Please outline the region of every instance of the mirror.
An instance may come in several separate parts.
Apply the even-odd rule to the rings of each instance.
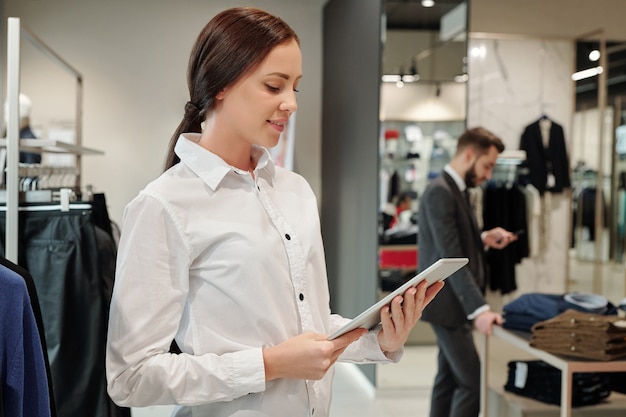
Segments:
[[[467,3],[461,0],[437,2],[431,7],[425,7],[419,2],[388,0],[384,3],[386,27],[383,40],[380,116],[381,126],[379,149],[379,292],[381,297],[415,275],[418,255],[416,215],[420,196],[429,180],[439,174],[456,149],[456,140],[466,127],[466,99]],[[434,344],[435,339],[429,324],[419,322],[409,339],[408,344]]]
[[[574,117],[574,145],[572,149],[572,193],[573,230],[570,257],[571,264],[592,265],[594,280],[590,291],[602,294],[605,285],[612,285],[604,282],[605,269],[623,268],[625,244],[625,209],[626,151],[624,139],[626,132],[626,116],[624,105],[626,98],[626,43],[603,39],[605,34],[601,31],[576,41],[576,111]]]

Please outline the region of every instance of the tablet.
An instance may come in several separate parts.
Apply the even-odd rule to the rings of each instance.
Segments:
[[[378,302],[373,305],[328,337],[328,340],[332,340],[347,332],[361,327],[370,330],[380,323],[380,312],[383,306],[387,305],[398,295],[402,295],[409,287],[418,285],[421,281],[426,280],[430,285],[434,283],[445,279],[452,274],[468,263],[468,258],[442,258],[386,296]]]

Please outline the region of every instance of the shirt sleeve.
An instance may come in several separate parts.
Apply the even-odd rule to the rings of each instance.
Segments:
[[[474,320],[477,316],[486,311],[489,311],[490,309],[489,305],[482,305],[473,312],[472,313],[468,315],[468,320]]]
[[[178,329],[189,289],[189,268],[193,257],[190,246],[177,223],[181,223],[165,205],[153,197],[142,193],[126,208],[118,255],[115,285],[111,304],[107,344],[106,367],[109,396],[120,406],[140,406],[161,404],[197,405],[217,401],[229,401],[247,394],[265,390],[265,374],[261,347],[222,354],[171,354],[168,349]]]
[[[370,331],[358,340],[350,345],[339,358],[340,362],[345,362],[358,364],[379,363],[398,363],[403,355],[404,349],[400,349],[396,352],[388,353],[382,351],[378,342],[378,334],[381,328],[378,326]],[[350,320],[337,315],[331,315],[331,328],[335,331]]]

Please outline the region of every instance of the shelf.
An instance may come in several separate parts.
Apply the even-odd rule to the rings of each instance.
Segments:
[[[545,351],[534,348],[529,345],[530,334],[507,329],[497,326],[493,326],[493,332],[491,337],[497,338],[561,370],[561,398],[560,417],[572,417],[571,401],[572,392],[573,374],[577,372],[626,372],[626,360],[601,361],[567,357],[560,355],[555,355]],[[480,351],[481,371],[481,404],[482,416],[487,417],[491,414],[487,410],[488,365],[488,346],[489,336],[479,334],[481,347]]]
[[[61,141],[48,139],[20,139],[20,143],[19,147],[20,151],[39,153],[67,153],[79,155],[86,155],[90,154],[95,155],[101,155],[105,152]],[[0,141],[0,148],[6,148],[7,142],[5,138],[1,138]]]

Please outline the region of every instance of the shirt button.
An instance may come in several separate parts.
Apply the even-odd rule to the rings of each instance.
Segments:
[[[285,234],[285,238],[288,240],[292,239],[291,238],[289,234]]]
[[[304,296],[301,292],[299,295],[300,302],[301,301],[305,300],[304,299]]]

